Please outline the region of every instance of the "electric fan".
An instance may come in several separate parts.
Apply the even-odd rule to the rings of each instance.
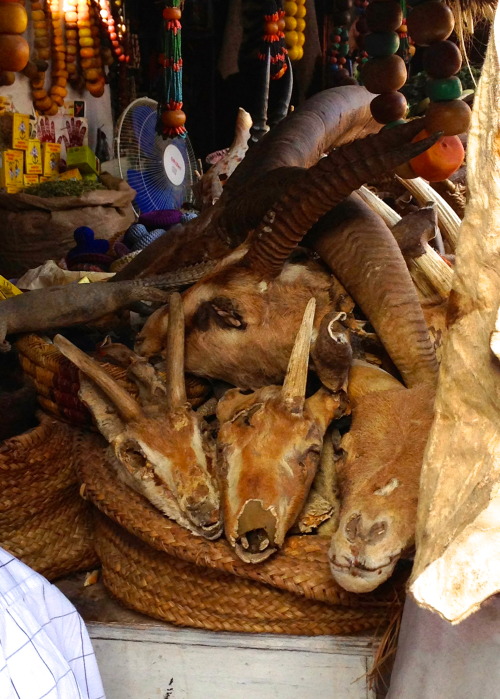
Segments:
[[[119,118],[115,143],[120,175],[137,193],[133,205],[137,214],[166,209],[179,209],[183,203],[193,199],[192,190],[196,162],[193,150],[188,138],[179,136],[163,139],[156,131],[157,111],[158,103],[150,98],[138,98],[130,104]]]

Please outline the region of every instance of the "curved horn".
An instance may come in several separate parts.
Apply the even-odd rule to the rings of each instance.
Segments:
[[[112,402],[122,418],[126,421],[138,420],[143,414],[139,405],[97,362],[79,349],[64,337],[60,335],[56,335],[53,341],[55,345],[63,355],[79,368],[78,369],[91,379]]]
[[[167,333],[166,356],[167,382],[167,400],[169,408],[173,409],[185,405],[187,401],[184,372],[184,337],[185,333],[183,308],[181,294],[175,293],[170,296],[169,307],[169,319]]]
[[[423,128],[419,120],[415,120],[336,149],[309,169],[306,177],[291,186],[288,190],[268,212],[250,237],[250,248],[244,259],[244,264],[265,278],[271,279],[279,274],[286,259],[312,225],[337,204],[367,181],[392,170],[426,150],[438,140],[440,133],[411,144],[411,139]]]
[[[306,306],[301,325],[297,334],[290,358],[282,390],[282,398],[284,403],[289,407],[292,412],[302,413],[305,399],[305,393],[307,378],[309,354],[316,306],[316,302],[315,298],[311,298]]]

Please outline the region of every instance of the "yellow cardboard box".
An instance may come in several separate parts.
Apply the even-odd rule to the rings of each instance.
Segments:
[[[0,300],[4,300],[13,296],[22,294],[21,290],[17,288],[17,287],[4,277],[0,275]]]
[[[28,145],[28,149],[26,152],[26,158],[25,173],[28,175],[38,175],[42,174],[43,169],[41,145],[39,140],[34,139],[29,141]]]
[[[59,180],[83,180],[82,176],[80,172],[77,168],[73,168],[64,172],[59,175]]]
[[[27,150],[30,136],[30,119],[29,115],[14,113],[13,116],[12,141],[12,148],[19,150]]]
[[[39,176],[34,174],[25,174],[23,178],[25,188],[26,187],[39,183]]]
[[[23,176],[24,152],[19,150],[5,150],[1,152],[0,181],[0,186],[5,187],[23,187]]]
[[[48,142],[44,142],[42,145],[43,176],[53,177],[58,175],[59,171],[59,167],[61,144]]]

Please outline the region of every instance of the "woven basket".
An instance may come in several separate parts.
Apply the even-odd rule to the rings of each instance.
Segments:
[[[16,344],[21,366],[25,374],[30,378],[34,385],[39,403],[43,410],[71,424],[88,427],[92,425],[92,415],[78,397],[78,393],[80,385],[79,376],[79,371],[72,362],[63,356],[54,344],[35,334],[29,334],[20,338]],[[109,374],[119,381],[124,381],[125,369],[103,362],[103,366]],[[133,393],[133,387],[127,382],[127,389]]]
[[[93,426],[92,416],[78,396],[80,386],[79,371],[72,362],[62,355],[55,345],[37,334],[26,334],[16,342],[20,364],[24,372],[34,385],[39,403],[44,411],[74,425],[88,428]],[[186,390],[189,401],[194,409],[204,402],[210,389],[209,383],[195,377],[186,376]],[[137,398],[138,392],[136,385],[126,378],[126,369],[106,362],[100,362],[102,368],[133,396]]]
[[[0,443],[0,545],[27,564],[50,579],[78,570],[89,568],[96,564],[97,558],[92,544],[88,505],[79,495],[79,486],[75,471],[75,438],[78,430],[40,413],[40,424],[32,430]],[[79,445],[84,446],[85,435],[79,435]]]
[[[359,596],[337,587],[330,573],[327,555],[329,540],[318,536],[295,536],[288,539],[282,552],[259,565],[249,565],[236,558],[226,541],[211,542],[195,536],[165,517],[146,500],[117,480],[98,445],[104,443],[94,434],[95,446],[91,452],[97,458],[88,459],[89,444],[79,447],[78,472],[84,486],[85,496],[99,508],[95,520],[95,543],[102,564],[104,584],[123,604],[143,613],[178,625],[217,630],[306,635],[351,633],[383,627],[394,613],[395,587],[387,584],[375,594]]]

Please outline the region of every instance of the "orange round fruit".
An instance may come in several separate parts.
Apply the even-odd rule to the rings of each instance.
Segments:
[[[0,5],[0,34],[8,33],[9,34],[21,34],[26,30],[28,20],[26,10],[19,2],[5,3],[1,2]]]
[[[460,167],[464,159],[464,149],[460,140],[457,135],[444,136],[437,141],[434,145],[408,162],[415,174],[430,182],[442,181],[446,179]],[[415,142],[427,138],[430,134],[424,129],[412,140]]]
[[[17,72],[22,71],[28,62],[29,58],[29,46],[26,40],[21,36],[17,34],[0,34],[0,71],[8,71]]]

